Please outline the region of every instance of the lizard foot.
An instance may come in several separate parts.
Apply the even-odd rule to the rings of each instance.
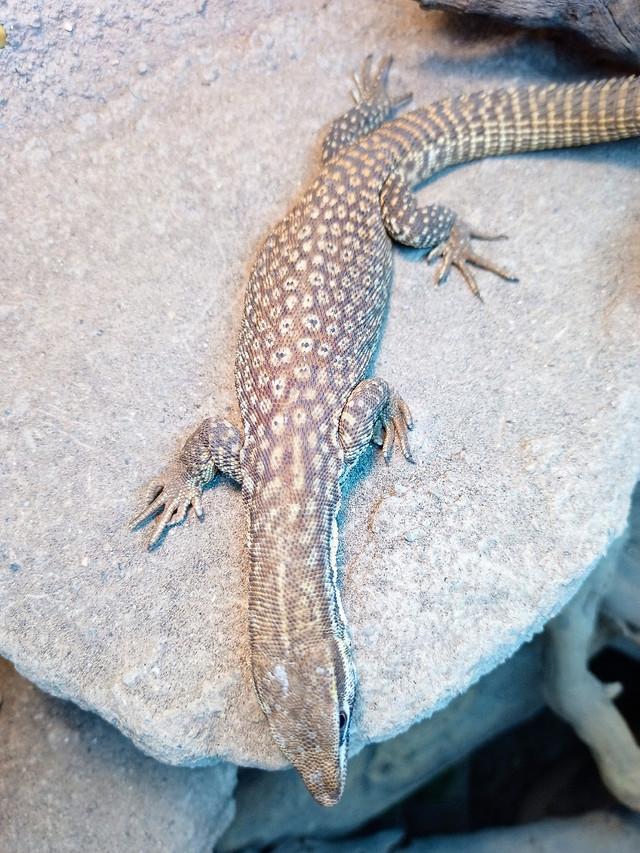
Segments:
[[[396,436],[407,460],[413,462],[407,432],[414,426],[408,406],[389,386],[384,380],[375,377],[362,380],[352,391],[340,415],[338,434],[344,453],[344,460],[347,467],[353,465],[371,441],[381,446],[386,462],[390,460]]]
[[[372,77],[372,57],[370,54],[365,60],[361,74],[354,73],[355,89],[352,94],[357,107],[364,103],[374,103],[381,102],[388,98],[386,90],[389,70],[392,62],[392,56],[386,57],[382,62],[376,74]],[[393,110],[409,102],[413,96],[411,92],[390,99],[390,106]]]
[[[202,478],[191,475],[183,461],[179,459],[168,467],[165,472],[149,482],[146,489],[145,498],[146,506],[129,522],[131,530],[149,520],[159,512],[162,511],[155,523],[148,544],[150,550],[156,545],[166,528],[181,523],[185,517],[191,504],[197,516],[202,519],[203,513],[201,502]]]
[[[413,429],[413,420],[408,405],[395,392],[391,391],[388,402],[380,416],[377,422],[372,440],[381,447],[386,462],[389,464],[396,436],[406,459],[410,462],[414,462],[409,443],[408,430]]]
[[[461,221],[456,220],[447,239],[429,252],[426,260],[430,263],[437,258],[443,258],[436,274],[436,285],[442,283],[448,275],[452,265],[458,268],[465,280],[473,295],[483,301],[473,274],[469,268],[469,264],[485,269],[509,281],[518,281],[517,277],[508,271],[486,259],[474,252],[470,243],[471,238],[487,240],[503,239],[505,235],[489,235],[473,231]]]

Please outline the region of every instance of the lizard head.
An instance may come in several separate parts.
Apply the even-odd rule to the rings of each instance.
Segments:
[[[349,639],[330,638],[313,644],[312,648],[297,648],[295,654],[283,655],[276,664],[271,656],[268,666],[262,666],[259,656],[254,655],[252,663],[254,681],[260,704],[268,720],[272,736],[281,750],[298,771],[312,796],[323,806],[334,806],[342,795],[346,774],[349,730],[355,695],[355,677],[351,660]]]

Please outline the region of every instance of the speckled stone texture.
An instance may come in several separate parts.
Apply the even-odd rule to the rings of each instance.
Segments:
[[[236,769],[228,764],[194,770],[163,765],[139,752],[130,741],[94,714],[85,713],[72,704],[46,695],[20,676],[7,661],[0,659],[0,744],[0,849],[9,853],[39,853],[44,850],[59,853],[97,853],[108,850],[141,853],[208,853],[234,816],[233,795]]]
[[[412,4],[356,0],[322,5],[273,4],[261,19],[257,7],[209,2],[183,20],[176,4],[142,5],[146,22],[141,31],[121,21],[94,38],[85,7],[59,4],[42,16],[42,39],[55,27],[55,62],[72,71],[64,98],[51,64],[26,39],[14,47],[9,6],[2,7],[10,44],[0,55],[0,71],[6,75],[1,186],[0,363],[0,652],[43,689],[97,711],[157,759],[192,765],[218,758],[264,767],[283,766],[254,695],[247,662],[246,523],[238,490],[222,480],[204,495],[205,522],[192,516],[153,553],[146,553],[144,532],[129,533],[125,522],[140,505],[142,483],[165,467],[186,436],[208,413],[239,422],[233,386],[233,362],[245,281],[260,242],[316,174],[323,129],[349,105],[349,76],[369,53],[395,55],[391,91],[413,91],[416,104],[475,89],[509,84],[584,79],[594,70],[542,42],[528,44],[521,33],[470,35]],[[480,229],[508,233],[510,239],[485,247],[496,261],[519,273],[517,285],[479,272],[482,306],[455,274],[438,290],[419,252],[398,251],[387,325],[375,368],[409,403],[415,418],[413,467],[397,454],[389,468],[373,448],[350,479],[341,516],[343,588],[360,681],[352,744],[388,737],[439,708],[511,654],[565,604],[623,525],[640,464],[639,144],[633,141],[586,150],[512,157],[455,169],[423,191],[424,198],[448,204]],[[38,102],[29,100],[23,70],[28,58]],[[63,24],[71,8],[79,9],[71,32]]]

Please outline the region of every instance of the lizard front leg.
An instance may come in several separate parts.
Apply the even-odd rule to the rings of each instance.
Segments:
[[[447,276],[452,265],[458,268],[472,293],[481,299],[479,289],[468,264],[484,268],[503,278],[513,281],[518,280],[511,273],[476,253],[471,247],[470,238],[489,240],[501,238],[470,229],[451,209],[436,204],[420,208],[410,187],[397,171],[389,176],[382,189],[380,199],[383,221],[390,236],[404,245],[430,250],[426,258],[429,262],[441,256],[442,261],[436,273],[436,283],[440,284]]]
[[[186,441],[177,459],[163,473],[148,483],[145,495],[146,507],[131,520],[130,527],[134,528],[146,521],[163,509],[154,526],[148,545],[149,550],[158,542],[165,528],[182,522],[191,504],[200,519],[203,515],[200,496],[205,485],[212,481],[218,470],[240,483],[242,478],[239,456],[243,441],[238,430],[229,421],[207,418]]]
[[[375,378],[362,380],[351,393],[345,404],[340,417],[338,435],[344,454],[344,462],[347,467],[355,463],[370,441],[381,444],[384,457],[389,463],[396,435],[405,458],[413,463],[407,431],[414,427],[408,406],[389,386],[385,381]]]

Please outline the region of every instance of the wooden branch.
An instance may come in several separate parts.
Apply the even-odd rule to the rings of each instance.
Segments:
[[[488,16],[515,25],[531,28],[551,28],[570,31],[590,43],[593,47],[630,64],[640,67],[640,17],[638,0],[417,0],[423,9],[436,9]]]

